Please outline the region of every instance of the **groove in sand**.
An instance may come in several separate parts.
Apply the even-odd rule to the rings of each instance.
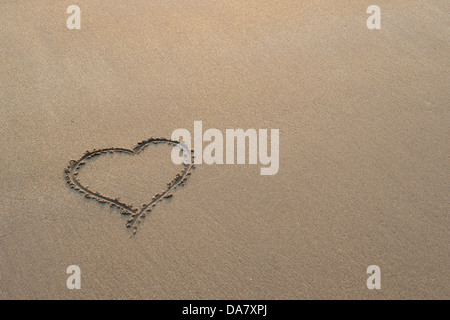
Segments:
[[[130,236],[136,234],[138,226],[147,213],[150,212],[157,202],[173,197],[172,191],[179,185],[183,186],[188,177],[194,168],[194,159],[193,150],[191,150],[191,163],[187,164],[183,163],[184,170],[179,173],[167,184],[167,189],[161,193],[156,194],[149,203],[144,204],[139,208],[129,204],[120,201],[118,197],[113,199],[98,192],[90,190],[88,186],[83,185],[77,180],[78,170],[87,163],[85,161],[103,154],[119,152],[136,156],[146,147],[152,143],[157,144],[164,143],[175,146],[181,143],[179,141],[175,141],[165,138],[158,138],[152,137],[138,143],[134,149],[118,148],[114,147],[101,149],[95,149],[91,151],[86,151],[84,155],[78,160],[71,160],[68,166],[65,170],[66,176],[66,181],[71,188],[84,194],[86,198],[97,200],[100,203],[109,203],[111,207],[115,207],[119,208],[121,214],[131,216],[127,221],[127,227],[133,230]]]

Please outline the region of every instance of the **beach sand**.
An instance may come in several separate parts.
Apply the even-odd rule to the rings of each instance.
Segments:
[[[449,146],[450,2],[440,0],[380,1],[382,30],[368,30],[366,10],[372,0],[262,1],[116,1],[80,0],[81,30],[69,30],[66,25],[68,1],[0,1],[0,235],[0,299],[381,299],[450,298],[449,222]],[[280,129],[280,170],[275,176],[260,176],[260,165],[198,165],[184,187],[177,188],[172,199],[158,203],[132,239],[118,210],[84,197],[67,186],[64,171],[71,159],[78,159],[88,150],[112,147],[129,148],[152,136],[169,138],[176,128],[192,129],[198,119],[205,129]],[[176,173],[168,152],[150,150],[139,159],[113,161],[115,154],[95,161],[82,178],[95,190],[141,204],[163,189]],[[66,285],[68,265],[80,266],[82,290],[69,290]],[[381,267],[381,290],[369,290],[366,285],[368,265]]]

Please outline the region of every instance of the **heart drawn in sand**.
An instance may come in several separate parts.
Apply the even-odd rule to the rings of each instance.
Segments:
[[[173,196],[172,192],[179,185],[184,185],[187,178],[191,173],[194,168],[194,159],[193,150],[190,150],[191,161],[183,164],[183,170],[176,175],[167,185],[167,187],[162,193],[158,193],[152,197],[151,201],[143,204],[139,207],[129,204],[120,201],[120,197],[112,198],[95,191],[90,190],[88,186],[83,186],[77,178],[78,170],[91,159],[108,153],[124,153],[129,155],[136,156],[146,147],[151,144],[166,144],[174,146],[180,146],[181,150],[187,150],[186,146],[179,142],[164,138],[156,138],[152,137],[147,140],[139,142],[134,149],[119,148],[115,147],[100,149],[95,149],[91,151],[86,151],[84,155],[78,160],[71,160],[68,166],[65,170],[66,176],[66,181],[70,187],[80,192],[87,198],[94,199],[100,203],[108,204],[112,207],[117,207],[122,215],[129,215],[126,226],[132,230],[131,236],[135,234],[139,225],[146,214],[152,210],[156,203]]]

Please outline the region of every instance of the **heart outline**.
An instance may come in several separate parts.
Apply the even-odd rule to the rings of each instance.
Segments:
[[[111,207],[116,207],[120,209],[120,213],[124,215],[132,215],[127,221],[127,228],[133,228],[132,236],[136,234],[138,226],[145,216],[147,212],[151,212],[151,208],[164,199],[172,198],[173,194],[169,192],[175,190],[178,185],[183,185],[194,168],[195,168],[193,150],[188,150],[186,146],[180,141],[176,141],[165,138],[160,138],[150,137],[149,139],[141,141],[132,149],[120,148],[114,147],[99,149],[87,150],[79,160],[71,160],[68,166],[65,170],[67,184],[73,189],[85,195],[86,198],[93,199],[100,203],[109,203]],[[155,144],[164,143],[171,145],[182,147],[183,152],[187,150],[191,156],[191,160],[183,163],[184,169],[179,173],[168,184],[166,190],[153,196],[151,202],[142,204],[140,209],[120,201],[120,197],[111,198],[100,193],[89,189],[89,186],[84,186],[77,178],[79,169],[86,164],[86,160],[99,156],[105,153],[124,153],[136,156],[151,143]]]

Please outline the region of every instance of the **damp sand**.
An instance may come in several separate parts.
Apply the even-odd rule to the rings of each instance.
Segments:
[[[192,299],[263,299],[340,298],[349,299],[428,298],[449,299],[449,209],[448,205],[449,157],[449,2],[440,0],[376,1],[382,10],[382,30],[366,29],[368,1],[204,1],[114,1],[105,6],[103,0],[76,1],[81,8],[81,30],[66,29],[67,2],[43,1],[0,1],[0,146],[0,298],[65,299],[99,298]],[[180,128],[192,130],[194,120],[202,120],[205,128],[280,129],[280,171],[274,176],[260,176],[260,165],[198,165],[184,186],[177,187],[172,198],[157,202],[132,239],[120,209],[84,197],[66,184],[64,169],[88,150],[116,147],[130,149],[152,136],[169,138],[173,130]],[[135,159],[112,168],[107,161],[95,160],[95,173],[86,166],[79,172],[93,190],[131,202],[147,203],[174,178],[172,162],[149,152],[149,167]],[[82,290],[66,289],[67,266],[79,265],[82,275]],[[367,290],[367,266],[380,265],[382,290]]]

